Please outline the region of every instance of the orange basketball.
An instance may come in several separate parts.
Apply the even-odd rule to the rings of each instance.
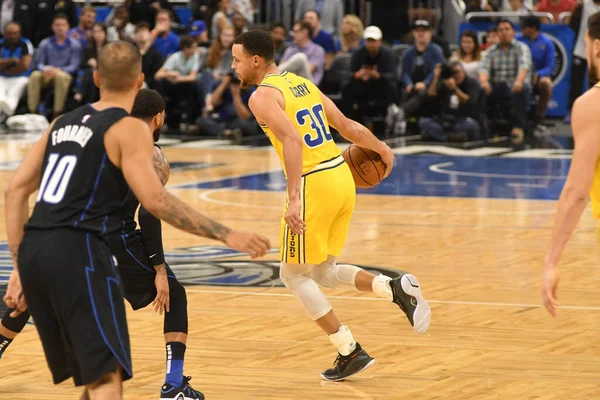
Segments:
[[[349,165],[357,188],[370,188],[375,186],[382,181],[385,170],[385,164],[383,163],[379,154],[373,151],[353,144],[344,151],[342,155],[348,165]]]

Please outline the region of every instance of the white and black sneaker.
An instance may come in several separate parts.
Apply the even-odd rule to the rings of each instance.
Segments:
[[[391,287],[393,296],[393,302],[399,306],[401,310],[405,313],[411,325],[416,333],[422,333],[426,332],[429,326],[431,318],[431,311],[428,304],[421,294],[420,287],[417,279],[412,274],[404,273],[399,277],[391,280],[389,283]]]
[[[369,356],[366,351],[362,349],[359,343],[356,343],[356,347],[354,351],[348,355],[344,356],[338,353],[338,354],[333,367],[321,373],[322,379],[329,381],[341,381],[352,375],[356,374],[366,369],[375,363],[375,359]]]
[[[203,400],[205,399],[204,395],[200,392],[192,388],[189,384],[191,377],[184,376],[182,384],[178,388],[170,384],[165,382],[161,388],[160,400]]]

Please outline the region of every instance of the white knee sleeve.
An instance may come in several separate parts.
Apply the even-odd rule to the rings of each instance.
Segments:
[[[302,306],[313,320],[317,320],[327,314],[332,309],[331,304],[315,282],[311,279],[309,270],[312,265],[306,264],[295,264],[281,263],[280,268],[280,278],[282,282],[300,302]]]
[[[362,270],[354,265],[336,264],[334,256],[328,256],[328,259],[324,262],[313,267],[311,271],[311,278],[321,286],[334,289],[335,288],[344,287],[350,289],[356,289],[355,283],[356,275]]]

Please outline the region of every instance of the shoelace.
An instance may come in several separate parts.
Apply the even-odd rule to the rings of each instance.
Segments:
[[[185,385],[185,390],[189,393],[187,394],[192,394],[198,396],[200,395],[200,392],[192,388],[190,384],[188,383],[192,380],[191,376],[184,376],[184,377],[183,381]]]

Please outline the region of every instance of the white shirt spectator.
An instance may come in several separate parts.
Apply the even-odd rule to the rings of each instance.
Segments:
[[[249,24],[252,24],[254,21],[255,11],[250,0],[231,0],[231,8],[233,11],[237,11],[241,13],[245,17]]]
[[[118,31],[116,27],[114,26],[110,26],[107,30],[107,40],[108,42],[112,42],[120,40]],[[133,24],[129,23],[125,26],[124,31],[124,33],[126,37],[132,40],[133,40],[135,32],[135,27]]]
[[[200,55],[196,52],[190,57],[186,60],[184,56],[182,51],[178,51],[170,56],[165,63],[164,68],[168,71],[177,71],[180,75],[184,76],[188,75],[193,71],[198,71],[200,66]]]

